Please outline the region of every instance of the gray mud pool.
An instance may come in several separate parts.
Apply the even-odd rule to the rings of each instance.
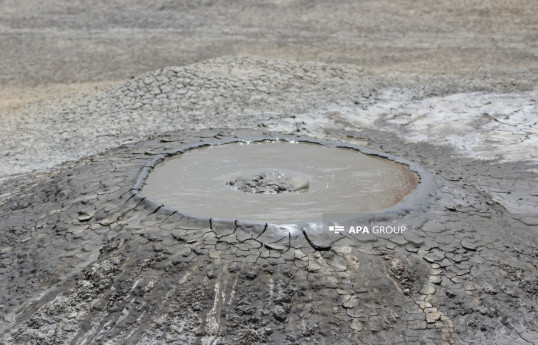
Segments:
[[[376,211],[388,208],[402,201],[418,185],[419,177],[405,165],[347,148],[332,148],[318,144],[278,141],[255,143],[234,143],[193,149],[158,165],[148,177],[142,194],[190,216],[261,222],[292,222],[311,219],[320,219],[323,213],[351,213]]]

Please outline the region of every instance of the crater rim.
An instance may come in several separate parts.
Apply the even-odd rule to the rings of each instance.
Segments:
[[[167,158],[176,157],[188,151],[210,146],[219,146],[236,143],[248,144],[270,142],[306,143],[319,145],[330,148],[345,149],[350,149],[366,155],[385,159],[391,162],[404,165],[418,177],[418,184],[405,196],[403,200],[392,206],[384,209],[374,211],[360,212],[346,218],[347,221],[371,222],[376,220],[383,221],[389,221],[394,220],[409,212],[424,210],[429,207],[431,200],[436,194],[437,186],[432,174],[417,163],[399,156],[355,144],[337,141],[317,139],[304,136],[299,137],[283,134],[276,136],[260,136],[248,139],[244,139],[236,137],[228,139],[210,139],[195,143],[182,143],[177,148],[158,154],[147,162],[140,170],[135,179],[135,183],[131,189],[131,194],[149,208],[154,208],[155,213],[177,214],[192,221],[206,223],[210,225],[217,222],[222,225],[237,226],[238,223],[248,226],[276,227],[289,230],[291,235],[293,229],[301,231],[321,227],[322,219],[301,219],[293,222],[269,221],[255,221],[236,219],[228,219],[196,216],[168,206],[142,194],[141,191],[149,175],[157,165],[164,162]]]

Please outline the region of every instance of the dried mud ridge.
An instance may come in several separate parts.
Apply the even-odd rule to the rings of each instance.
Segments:
[[[0,240],[0,344],[308,344],[420,344],[465,344],[469,343],[530,344],[538,342],[536,250],[536,218],[511,214],[477,187],[481,183],[496,184],[509,176],[515,185],[531,177],[533,173],[514,166],[468,160],[450,155],[448,149],[420,144],[403,144],[398,138],[369,131],[333,134],[342,140],[367,140],[370,146],[420,164],[435,175],[438,192],[422,207],[404,210],[397,217],[411,229],[402,236],[361,239],[349,235],[328,244],[319,236],[295,236],[276,227],[223,223],[186,217],[133,192],[142,170],[149,169],[149,162],[182,145],[198,146],[207,141],[247,139],[275,134],[248,131],[208,130],[195,132],[177,132],[91,157],[56,173],[13,179],[1,186],[0,219],[5,235]]]

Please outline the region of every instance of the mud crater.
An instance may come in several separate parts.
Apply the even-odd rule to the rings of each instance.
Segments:
[[[324,213],[363,213],[384,211],[402,202],[417,188],[421,180],[418,173],[412,170],[409,165],[392,159],[380,153],[366,152],[351,146],[332,146],[326,143],[306,141],[265,140],[252,142],[231,142],[190,148],[156,165],[145,181],[141,194],[191,217],[230,220],[237,220],[259,223],[295,223],[321,219]]]

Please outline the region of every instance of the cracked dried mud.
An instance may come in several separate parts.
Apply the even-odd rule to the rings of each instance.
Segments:
[[[283,344],[538,344],[538,148],[536,2],[496,1],[342,1],[196,2],[159,0],[104,3],[0,0],[0,141],[0,341],[1,345],[70,344]],[[327,232],[307,221],[286,225],[271,221],[276,212],[261,212],[262,222],[211,216],[206,208],[187,210],[145,192],[144,186],[158,171],[157,163],[205,145],[263,140],[325,142],[358,148],[407,166],[421,178],[402,201],[386,208],[356,213],[361,226],[406,226],[404,233]],[[262,154],[253,166],[218,179],[219,186],[238,197],[202,205],[224,210],[255,198],[309,196],[319,185],[307,172],[291,167],[261,166]],[[289,180],[278,172],[292,170]],[[231,190],[230,180],[244,191]],[[274,180],[260,185],[261,176]]]
[[[359,138],[346,133],[346,140],[368,140],[369,145],[396,154],[401,154],[433,171],[439,188],[430,199],[431,206],[397,215],[398,221],[411,227],[404,235],[372,238],[367,241],[349,235],[331,239],[330,245],[323,234],[292,232],[283,227],[211,221],[186,217],[165,206],[146,200],[133,191],[140,170],[146,168],[154,158],[180,147],[218,140],[251,139],[261,135],[275,139],[283,134],[222,130],[170,133],[162,137],[99,154],[25,188],[18,198],[3,202],[2,223],[9,230],[2,240],[2,292],[3,342],[7,344],[66,343],[234,343],[404,343],[453,343],[478,342],[533,343],[536,332],[536,234],[530,218],[513,215],[474,185],[474,181],[494,183],[515,171],[502,165],[450,157],[448,150],[426,144],[405,144],[396,137],[384,136],[380,143],[376,132],[363,132]],[[459,178],[454,178],[455,171],[446,167],[456,163],[466,165]],[[532,173],[518,170],[519,179],[532,177]],[[20,182],[16,180],[4,184],[4,189]]]

